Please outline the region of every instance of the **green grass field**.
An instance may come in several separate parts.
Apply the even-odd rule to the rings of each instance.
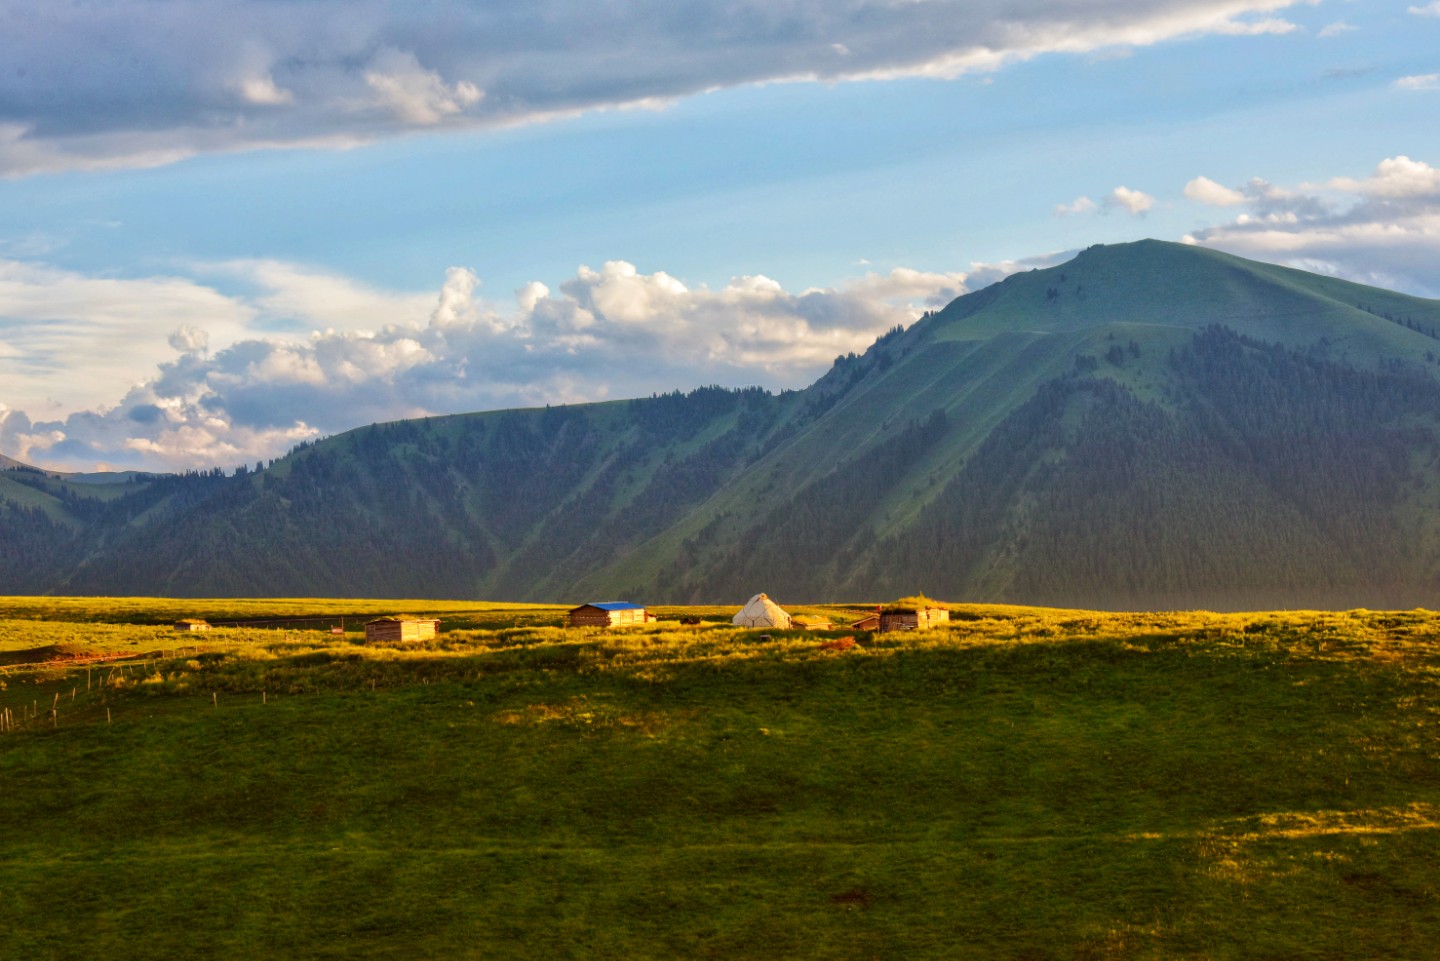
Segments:
[[[596,633],[559,628],[560,608],[409,601],[199,601],[0,598],[0,958],[202,958],[1434,958],[1440,933],[1440,615],[1429,613],[1118,614],[956,605],[949,629],[912,635],[734,630],[726,610],[661,609],[710,619]],[[184,615],[219,620],[384,613],[395,609],[442,616],[442,637],[416,646],[366,647],[359,633],[242,628],[179,636],[166,623]],[[792,610],[837,616],[865,606]]]

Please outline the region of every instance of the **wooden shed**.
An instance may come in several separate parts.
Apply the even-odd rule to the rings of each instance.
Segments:
[[[211,629],[211,625],[203,619],[188,618],[179,620],[174,623],[174,630],[178,632],[184,632],[207,631]]]
[[[851,624],[850,628],[855,630],[870,631],[875,631],[879,629],[880,621],[880,613],[872,613]]]
[[[814,615],[800,615],[791,617],[791,627],[807,630],[829,630],[833,627],[831,620],[822,616]]]
[[[436,637],[439,619],[394,615],[371,620],[365,624],[366,642],[398,641],[402,642],[419,641]]]
[[[901,607],[883,609],[878,616],[879,622],[877,630],[881,632],[928,629],[949,622],[949,610],[942,608],[916,608],[908,609]]]
[[[606,627],[641,624],[654,620],[643,605],[622,601],[604,601],[587,603],[571,610],[567,614],[565,623],[567,627]]]

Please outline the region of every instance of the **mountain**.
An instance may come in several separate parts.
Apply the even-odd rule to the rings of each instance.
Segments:
[[[62,472],[43,470],[4,455],[0,455],[0,472],[13,471],[27,471],[77,483],[88,484],[124,484],[132,480],[152,476],[151,472],[132,471]]]
[[[758,590],[797,601],[926,593],[947,598],[1105,607],[1435,606],[1440,547],[1440,303],[1183,245],[1145,241],[1091,248],[1061,266],[1018,274],[882,337],[863,355],[843,357],[809,389],[778,394],[710,388],[632,401],[439,417],[362,428],[300,449],[263,471],[136,479],[103,488],[23,471],[0,472],[0,531],[14,548],[0,558],[0,592],[469,597],[567,601],[605,595],[674,602],[741,601]]]

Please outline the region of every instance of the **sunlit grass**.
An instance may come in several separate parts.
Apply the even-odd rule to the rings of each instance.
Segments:
[[[0,956],[155,957],[1008,957],[1059,958],[1430,957],[1440,926],[1440,616],[1429,612],[1112,613],[955,604],[947,629],[875,636],[843,627],[874,604],[790,607],[834,619],[835,631],[742,630],[728,623],[734,608],[659,608],[659,622],[612,631],[563,629],[558,607],[471,604],[448,609],[431,601],[0,600],[0,837]],[[423,643],[366,645],[360,631],[230,628],[180,635],[167,626],[175,616],[339,614],[340,609],[439,613],[442,635]]]

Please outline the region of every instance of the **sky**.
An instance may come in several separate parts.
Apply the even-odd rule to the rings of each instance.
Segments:
[[[280,456],[299,442],[398,417],[623,398],[711,384],[799,388],[888,329],[1020,269],[1060,262],[1086,246],[1151,237],[1202,245],[1429,297],[1440,297],[1440,0],[415,0],[78,0],[66,4],[0,0],[0,454],[59,470],[228,468]]]

